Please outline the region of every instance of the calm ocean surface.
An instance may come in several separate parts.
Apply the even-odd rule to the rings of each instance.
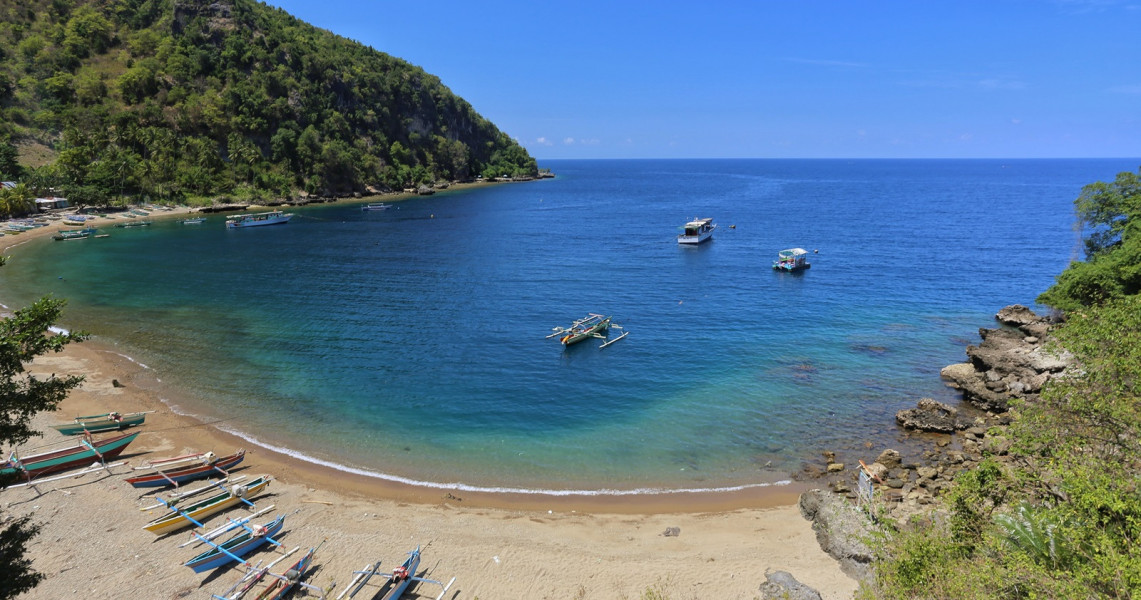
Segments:
[[[1078,251],[1072,205],[1083,185],[1137,169],[1137,159],[1096,160],[710,160],[545,161],[558,178],[411,199],[386,212],[364,212],[348,203],[300,208],[290,225],[227,231],[219,215],[196,227],[169,221],[138,229],[105,229],[111,238],[23,245],[0,274],[0,300],[15,308],[47,292],[69,300],[61,326],[86,330],[147,366],[165,384],[189,390],[179,409],[213,419],[262,443],[319,460],[400,480],[490,488],[562,491],[725,488],[780,480],[822,449],[856,449],[873,442],[868,459],[898,437],[892,415],[925,396],[957,401],[937,376],[942,366],[964,360],[965,347],[1005,304],[1032,303]],[[591,341],[566,349],[545,335],[590,311],[609,314],[631,335],[602,351]],[[711,243],[679,248],[675,234],[692,217],[713,217],[720,226]],[[814,251],[811,271],[790,276],[770,270],[777,251],[796,245]]]

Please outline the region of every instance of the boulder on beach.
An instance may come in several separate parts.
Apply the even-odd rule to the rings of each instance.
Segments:
[[[906,428],[932,432],[949,433],[967,428],[971,423],[959,416],[957,409],[929,398],[923,398],[918,401],[916,408],[900,410],[896,415],[897,422]]]
[[[839,562],[842,570],[850,576],[863,581],[870,581],[872,574],[870,564],[875,556],[868,544],[875,528],[869,517],[857,507],[841,497],[826,490],[814,489],[802,494],[799,501],[800,512],[804,518],[811,521],[820,547]]]
[[[796,578],[786,571],[769,571],[765,573],[766,581],[760,587],[761,596],[762,600],[822,600],[821,594],[816,590],[800,582]]]

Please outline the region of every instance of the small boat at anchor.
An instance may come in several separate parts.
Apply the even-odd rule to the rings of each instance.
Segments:
[[[704,242],[712,237],[713,233],[717,227],[712,218],[708,218],[702,219],[697,218],[685,224],[683,233],[677,236],[677,242],[680,244],[687,244],[692,245]]]
[[[103,414],[77,417],[70,423],[51,426],[64,435],[75,435],[87,432],[92,433],[124,429],[143,424],[147,413],[141,412],[122,414],[115,411]]]
[[[194,218],[181,219],[180,224],[187,225],[201,224],[206,221],[206,217],[198,217]]]
[[[774,270],[789,272],[796,272],[810,268],[811,264],[807,262],[807,251],[801,248],[791,248],[779,252],[777,260],[773,262],[772,266]]]
[[[627,336],[629,332],[624,332],[619,336],[613,339],[608,339],[607,335],[610,328],[622,329],[620,325],[612,324],[612,317],[594,313],[590,313],[585,317],[573,321],[570,327],[556,327],[552,328],[553,333],[546,335],[547,339],[558,336],[563,346],[569,346],[591,338],[606,340],[599,348],[603,348]]]
[[[60,241],[65,241],[81,239],[85,239],[95,233],[97,229],[89,228],[91,229],[73,230],[59,230],[56,235],[51,236],[53,240]]]
[[[226,228],[238,228],[284,224],[288,222],[294,215],[291,213],[285,213],[282,211],[272,211],[268,212],[229,217],[226,221]]]
[[[387,204],[381,203],[370,203],[366,205],[361,207],[361,211],[379,211],[388,210],[392,206]]]

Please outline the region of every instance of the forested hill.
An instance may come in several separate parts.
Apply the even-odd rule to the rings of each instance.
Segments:
[[[300,21],[279,9],[249,0],[0,0],[0,177],[25,182],[33,189],[60,189],[77,203],[98,204],[120,198],[184,201],[222,195],[256,200],[288,196],[302,190],[315,194],[339,194],[377,189],[392,189],[479,176],[535,175],[536,163],[525,150],[453,93],[436,77],[404,61]]]

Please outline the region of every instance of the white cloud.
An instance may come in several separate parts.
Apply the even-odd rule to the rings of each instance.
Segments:
[[[542,136],[536,139],[536,143],[537,143],[544,146],[552,146],[554,142],[552,142],[545,137]]]
[[[575,139],[572,137],[568,137],[564,138],[563,143],[566,145],[572,145],[575,143]]]

